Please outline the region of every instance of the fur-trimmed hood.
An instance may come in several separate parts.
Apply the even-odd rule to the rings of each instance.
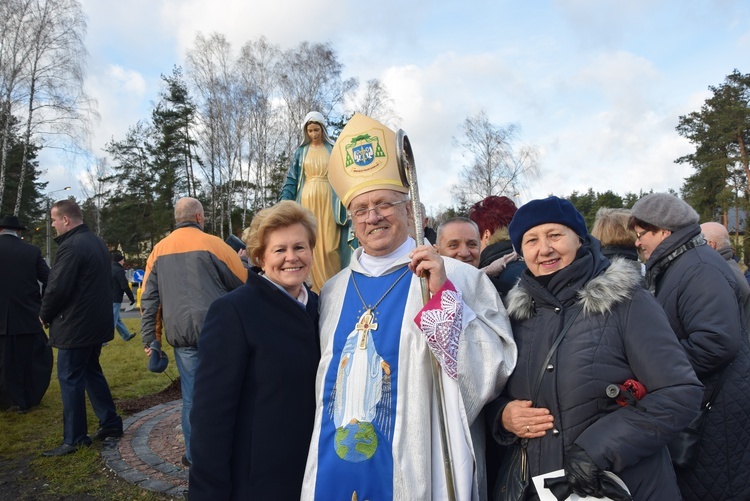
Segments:
[[[587,315],[605,313],[611,310],[616,304],[632,297],[633,293],[642,286],[642,276],[632,262],[621,258],[614,258],[609,266],[603,273],[588,281],[578,292],[576,296],[576,304],[583,304],[583,313]],[[529,319],[534,315],[536,306],[534,297],[521,280],[508,294],[506,307],[510,318],[517,321]]]

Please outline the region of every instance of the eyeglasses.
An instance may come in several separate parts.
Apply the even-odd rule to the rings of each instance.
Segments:
[[[644,230],[640,232],[635,232],[636,238],[638,240],[640,240],[644,234],[648,232],[650,230]]]
[[[404,200],[393,202],[384,202],[377,204],[371,208],[361,207],[351,212],[352,219],[358,222],[365,221],[369,216],[370,211],[374,211],[378,216],[387,217],[393,214],[396,206],[410,201],[408,200]]]

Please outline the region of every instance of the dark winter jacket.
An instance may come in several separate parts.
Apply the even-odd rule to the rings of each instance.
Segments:
[[[49,268],[43,259],[39,248],[23,241],[15,235],[6,234],[0,236],[0,262],[2,266],[3,284],[0,288],[0,336],[39,333],[42,329],[39,319],[39,313],[41,304],[40,285],[46,286],[49,273]]]
[[[111,266],[112,285],[113,303],[122,303],[123,292],[126,294],[131,302],[135,302],[135,298],[130,288],[126,279],[123,267],[117,262],[113,262]]]
[[[191,444],[192,461],[189,498],[193,500],[245,500],[250,499],[299,500],[315,412],[315,377],[320,356],[318,329],[318,297],[308,289],[308,301],[305,307],[265,278],[251,271],[245,285],[214,301],[208,312],[198,345],[199,360],[195,378],[194,401],[191,416],[192,431]]]
[[[88,225],[82,224],[55,238],[59,246],[49,277],[48,284],[42,302],[40,317],[44,322],[50,324],[50,345],[60,349],[70,349],[95,345],[112,340],[114,336],[111,291],[110,254],[104,242],[89,230]]]
[[[641,275],[623,259],[616,259],[611,263],[600,253],[598,241],[591,237],[575,261],[558,272],[546,288],[527,272],[508,297],[508,308],[519,353],[518,364],[508,383],[495,415],[495,435],[500,443],[511,444],[517,437],[502,428],[501,417],[504,404],[512,400],[531,400],[534,383],[549,350],[575,304],[583,308],[555,353],[543,377],[536,406],[549,409],[554,419],[554,428],[541,438],[529,440],[528,449],[529,468],[532,476],[563,468],[564,452],[577,443],[602,469],[612,471],[623,479],[636,500],[676,500],[679,495],[666,443],[697,415],[702,389],[662,310],[651,295],[641,287]],[[608,385],[622,383],[629,379],[639,380],[648,390],[639,407],[621,407],[605,393]]]
[[[698,376],[705,386],[703,401],[708,400],[721,372],[731,364],[718,398],[714,399],[701,442],[701,452],[696,466],[690,470],[677,469],[678,482],[684,499],[706,501],[732,499],[746,499],[750,492],[750,437],[748,426],[750,419],[750,351],[743,328],[744,316],[739,281],[722,257],[706,244],[700,233],[700,227],[696,224],[672,233],[654,250],[647,263],[647,284],[655,289],[656,298],[666,312],[670,323]]]
[[[611,245],[609,246],[602,246],[601,251],[604,256],[611,260],[616,257],[621,257],[627,260],[639,262],[639,257],[637,248],[633,246],[627,246]]]
[[[510,291],[517,283],[521,275],[527,268],[522,259],[507,263],[506,268],[497,276],[489,276],[490,279],[504,302],[507,295]],[[500,258],[506,256],[514,251],[510,240],[503,240],[487,246],[480,254],[480,258],[479,269],[483,268]]]
[[[736,284],[740,294],[745,323],[744,326],[746,331],[748,331],[748,321],[750,321],[750,284],[747,283],[745,276],[739,265],[734,258],[734,254],[731,247],[725,247],[724,249],[715,249],[724,259],[727,264],[734,275]]]

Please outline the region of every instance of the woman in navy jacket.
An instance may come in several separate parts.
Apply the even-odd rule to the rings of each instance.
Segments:
[[[750,433],[747,428],[750,417],[750,356],[741,288],[734,274],[721,255],[707,245],[698,224],[699,216],[688,204],[677,197],[666,193],[653,193],[640,199],[632,208],[630,224],[638,237],[637,243],[646,259],[646,283],[664,309],[676,336],[704,387],[703,406],[711,399],[711,407],[704,424],[696,463],[691,468],[675,467],[682,498],[686,501],[714,501],[750,499]],[[724,380],[715,396],[714,391],[723,376]]]
[[[299,499],[315,411],[314,386],[319,357],[317,296],[303,283],[309,274],[316,237],[316,222],[311,212],[290,201],[283,201],[272,207],[259,212],[253,220],[246,237],[248,256],[259,268],[250,271],[247,284],[212,302],[198,343],[199,357],[191,416],[192,430],[192,463],[189,479],[189,499],[194,500]]]
[[[589,236],[583,218],[568,201],[552,197],[530,202],[519,209],[508,229],[515,248],[522,253],[528,270],[508,296],[507,306],[519,352],[518,364],[492,414],[493,434],[499,443],[507,446],[520,439],[528,439],[528,470],[532,477],[564,468],[569,487],[575,494],[602,496],[604,490],[603,471],[612,471],[624,481],[635,500],[680,498],[666,443],[697,414],[702,389],[659,304],[641,285],[640,272],[620,258],[611,262],[601,254],[598,240]],[[631,379],[640,381],[648,392],[637,405],[621,407],[607,395],[607,387]],[[564,325],[581,307],[570,328],[547,365],[543,362]],[[535,381],[544,370],[538,397],[533,396]],[[527,499],[536,499],[533,486]],[[627,499],[610,494],[611,499]]]

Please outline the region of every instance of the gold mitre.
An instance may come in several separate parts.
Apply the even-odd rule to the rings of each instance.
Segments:
[[[371,191],[385,189],[408,193],[409,189],[403,185],[399,171],[396,152],[396,134],[386,126],[369,117],[356,112],[341,132],[332,150],[328,168],[328,178],[331,185],[345,207],[348,207],[352,199],[358,195]]]

